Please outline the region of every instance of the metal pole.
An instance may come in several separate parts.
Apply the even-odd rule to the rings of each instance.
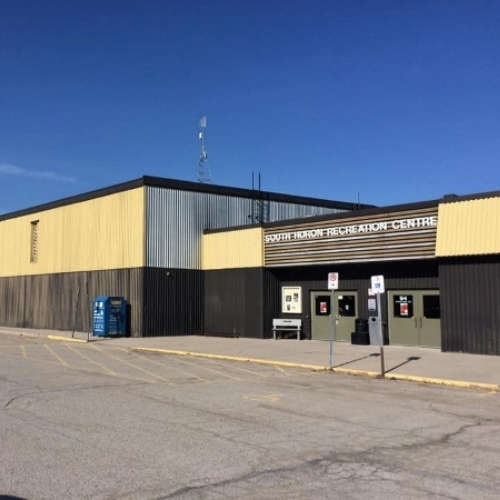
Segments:
[[[75,331],[76,327],[76,323],[78,314],[79,307],[80,291],[80,285],[78,285],[77,291],[77,295],[75,311],[73,320],[72,331],[72,338],[74,338]]]
[[[334,293],[334,289],[332,289],[331,292],[330,318],[330,328],[329,351],[329,370],[331,371],[333,367],[333,343],[335,327],[335,322]]]
[[[384,349],[384,342],[382,324],[381,302],[380,297],[380,293],[377,293],[377,308],[378,324],[378,328],[380,347],[381,370],[381,377],[385,377],[385,372]]]

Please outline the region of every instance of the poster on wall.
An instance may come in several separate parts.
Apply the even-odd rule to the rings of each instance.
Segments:
[[[301,287],[282,287],[282,312],[285,313],[298,314],[302,313],[302,291]]]

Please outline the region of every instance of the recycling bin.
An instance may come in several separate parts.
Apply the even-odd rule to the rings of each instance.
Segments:
[[[382,324],[380,319],[376,316],[370,316],[368,322],[369,337],[370,339],[370,345],[381,345],[381,340]]]
[[[127,316],[127,302],[123,297],[101,296],[94,299],[93,307],[93,336],[107,337],[108,336],[126,336]]]

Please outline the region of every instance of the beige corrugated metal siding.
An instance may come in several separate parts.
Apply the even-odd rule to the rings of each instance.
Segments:
[[[6,220],[0,222],[0,277],[96,270],[130,268],[143,266],[145,261],[145,190],[139,188],[61,207]],[[36,261],[33,261],[33,223],[37,221]]]
[[[500,197],[492,198],[440,204],[439,209],[439,224],[437,234],[436,253],[437,257],[472,255],[480,255],[500,253]]]
[[[208,234],[203,235],[203,251],[202,264],[204,270],[227,269],[258,267],[263,267],[263,231],[261,227],[255,228]]]

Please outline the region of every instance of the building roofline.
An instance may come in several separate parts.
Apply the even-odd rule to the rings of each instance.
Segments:
[[[280,193],[223,186],[219,185],[147,176],[143,177],[65,198],[0,215],[0,221],[10,219],[86,201],[138,188],[143,186],[163,188],[194,192],[232,196],[247,199],[301,204],[343,210],[352,210],[358,207],[362,209],[372,205],[367,205],[300,196],[289,195]]]
[[[500,197],[500,191],[493,191],[489,192],[479,193],[468,195],[462,195],[448,194],[439,199],[420,202],[415,202],[378,207],[359,208],[359,210],[305,217],[281,220],[254,225],[229,227],[229,228],[208,229],[203,232],[209,234],[226,231],[246,229],[256,227],[270,228],[290,225],[295,224],[316,222],[328,220],[340,220],[355,217],[360,217],[387,213],[400,212],[437,207],[441,204],[445,204],[468,201]]]
[[[493,191],[463,195],[450,194],[444,195],[440,202],[444,204],[451,203],[476,200],[489,198],[500,197],[500,192],[499,190]]]
[[[265,228],[270,228],[293,224],[317,222],[328,220],[340,220],[355,217],[360,218],[365,216],[385,214],[414,210],[438,207],[440,200],[432,200],[428,201],[394,205],[382,207],[374,207],[366,208],[354,211],[347,211],[339,213],[334,213],[316,216],[297,218],[272,222],[264,223],[261,225]]]
[[[210,234],[235,230],[250,229],[258,227],[267,228],[271,228],[291,225],[304,224],[323,221],[349,219],[354,217],[361,218],[365,216],[376,215],[430,208],[437,208],[441,200],[432,200],[424,202],[417,202],[381,207],[372,207],[335,213],[295,218],[256,224],[251,224],[244,226],[233,226],[225,228],[208,229],[204,230],[204,234]]]
[[[356,206],[365,207],[371,207],[372,205],[360,204],[309,197],[285,194],[276,192],[242,188],[231,187],[213,184],[194,182],[147,176],[143,177],[145,185],[152,187],[158,187],[216,194],[228,195],[255,200],[256,199],[283,202],[292,202],[314,206],[320,205],[329,208],[335,208],[345,210],[353,210]]]

